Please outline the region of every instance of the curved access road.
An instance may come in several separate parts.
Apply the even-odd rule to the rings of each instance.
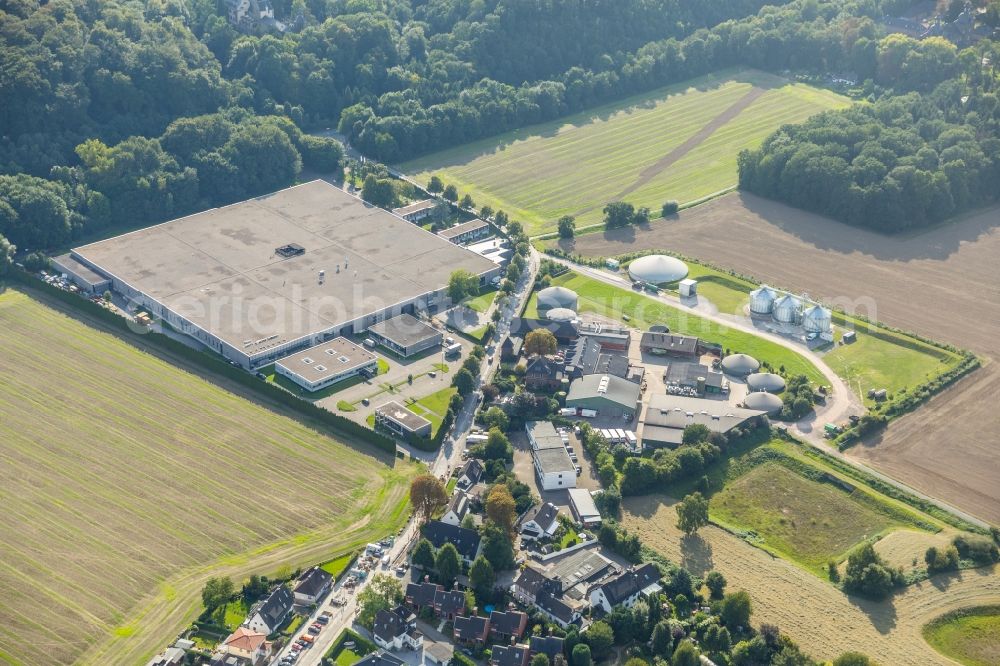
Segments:
[[[814,425],[818,423],[838,422],[847,418],[853,412],[859,412],[863,409],[855,399],[849,388],[839,376],[823,361],[822,357],[804,346],[787,338],[761,330],[736,320],[733,316],[697,310],[695,314],[709,321],[765,339],[797,353],[807,359],[823,374],[832,390],[825,404],[818,407],[812,415],[794,424],[789,430],[819,450],[859,470],[914,496],[933,503],[942,509],[971,524],[986,528],[990,527],[987,523],[936,498],[922,493],[855,460],[828,445],[821,432]],[[548,256],[546,258],[588,277],[619,288],[631,289],[631,281],[619,275],[559,258]],[[681,298],[668,294],[653,295],[646,293],[646,297],[683,311],[692,310],[681,302]]]

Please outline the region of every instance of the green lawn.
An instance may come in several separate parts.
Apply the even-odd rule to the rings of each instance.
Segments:
[[[449,386],[417,400],[410,399],[406,400],[406,406],[410,411],[431,421],[432,425],[432,436],[437,433],[447,412],[450,397],[458,392],[456,388]]]
[[[474,298],[472,298],[465,302],[464,305],[477,312],[482,313],[486,313],[495,299],[498,292],[495,288],[491,288],[490,290],[480,294]]]
[[[717,343],[732,351],[746,353],[777,368],[784,366],[786,375],[804,374],[814,383],[823,383],[824,377],[815,366],[800,354],[774,343],[751,334],[724,327],[687,311],[672,307],[631,290],[610,285],[570,271],[552,281],[553,285],[565,286],[579,294],[579,312],[591,312],[620,319],[624,315],[629,317],[628,325],[644,330],[655,324],[664,324],[678,334],[697,336],[709,342]],[[531,297],[525,316],[532,317],[537,314],[537,293]]]
[[[247,607],[244,600],[229,603],[225,606],[224,619],[223,624],[231,631],[235,631],[243,622],[249,609]]]
[[[576,215],[578,225],[600,222],[603,204],[623,196],[627,201],[657,210],[667,198],[688,202],[737,184],[736,161],[739,150],[756,146],[782,124],[798,122],[820,111],[848,106],[849,100],[839,95],[752,70],[727,70],[545,123],[433,154],[401,165],[401,169],[421,183],[436,173],[463,193],[469,192],[478,204],[504,210],[523,223],[530,235],[554,230],[556,220],[563,214]],[[737,102],[745,106],[732,117],[705,127]],[[764,93],[751,102],[747,96],[757,85]],[[675,150],[673,165],[656,164]],[[693,145],[681,147],[694,138]]]
[[[960,361],[960,357],[952,352],[938,348],[907,336],[876,328],[857,320],[850,320],[856,332],[856,342],[846,345],[838,345],[823,356],[826,362],[868,405],[873,403],[867,399],[867,390],[886,388],[891,396],[906,388],[912,388],[950,369]]]
[[[766,463],[756,467],[726,485],[724,489],[711,498],[710,511],[713,519],[738,530],[753,530],[762,540],[762,545],[801,563],[819,574],[831,558],[839,558],[863,540],[877,535],[894,525],[893,519],[852,498],[847,492],[830,484],[807,479],[777,463]]]
[[[1000,663],[1000,605],[965,609],[948,614],[926,625],[923,630],[924,637],[931,646],[946,656],[966,666],[995,666]]]
[[[377,650],[377,646],[350,629],[345,629],[342,633],[334,642],[330,649],[324,657],[324,664],[327,659],[333,659],[337,666],[351,666],[365,656]],[[350,648],[344,647],[344,643],[353,641],[354,645]]]
[[[350,552],[327,562],[322,565],[321,568],[332,575],[335,580],[342,574],[356,557],[356,553]]]

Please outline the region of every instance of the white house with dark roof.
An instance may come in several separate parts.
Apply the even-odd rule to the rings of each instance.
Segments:
[[[560,509],[550,502],[545,502],[529,509],[521,520],[520,525],[520,532],[523,539],[531,540],[553,536],[559,525],[558,517]]]
[[[302,574],[297,580],[293,589],[294,600],[296,604],[306,606],[317,604],[329,591],[333,582],[333,575],[318,567],[313,567]]]
[[[284,585],[279,585],[264,599],[254,604],[243,623],[242,626],[253,631],[267,635],[271,634],[279,628],[293,608],[294,600],[292,591]]]
[[[418,651],[423,645],[423,635],[416,629],[416,615],[404,606],[398,606],[391,610],[379,610],[375,617],[372,634],[374,641],[379,647],[389,650],[401,650],[405,648]]]
[[[470,506],[470,502],[467,494],[461,490],[456,490],[445,512],[441,518],[441,521],[455,526],[460,526],[465,516],[469,514]]]
[[[648,596],[660,592],[662,588],[658,583],[662,576],[658,567],[652,563],[646,563],[634,567],[592,589],[590,596],[591,606],[596,609],[600,609],[609,614],[613,608],[620,605],[630,609],[642,596]]]
[[[457,478],[457,487],[467,490],[478,483],[481,479],[485,470],[482,463],[478,459],[472,458],[465,463]]]

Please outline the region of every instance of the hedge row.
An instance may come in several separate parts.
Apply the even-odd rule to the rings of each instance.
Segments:
[[[149,344],[191,361],[206,370],[236,382],[267,398],[279,403],[310,419],[318,421],[328,428],[332,435],[360,439],[387,453],[394,454],[396,449],[394,440],[346,418],[319,407],[275,385],[258,379],[243,369],[235,367],[216,355],[195,350],[164,334],[151,331],[142,335]],[[12,277],[29,287],[43,292],[125,333],[135,333],[130,329],[128,320],[86,299],[48,284],[30,274],[15,272]]]

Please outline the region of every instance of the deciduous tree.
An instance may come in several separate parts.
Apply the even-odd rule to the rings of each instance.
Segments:
[[[676,505],[676,509],[678,516],[677,527],[689,535],[695,533],[699,528],[708,524],[708,502],[698,491],[686,496],[680,503]]]
[[[381,610],[386,610],[396,606],[403,600],[403,592],[401,584],[397,578],[382,574],[375,574],[369,583],[358,595],[358,609],[357,622],[368,629],[372,629],[376,614]]]
[[[550,355],[555,353],[557,349],[557,342],[554,335],[549,330],[540,328],[531,331],[525,336],[523,346],[525,354],[530,355]]]
[[[410,500],[419,521],[423,523],[429,520],[434,511],[448,502],[448,495],[445,487],[440,479],[430,474],[422,474],[417,476],[411,481],[410,492]]]
[[[435,558],[435,569],[437,573],[439,581],[443,584],[450,587],[454,582],[456,577],[461,573],[461,559],[455,546],[450,543],[445,543],[439,550]]]

